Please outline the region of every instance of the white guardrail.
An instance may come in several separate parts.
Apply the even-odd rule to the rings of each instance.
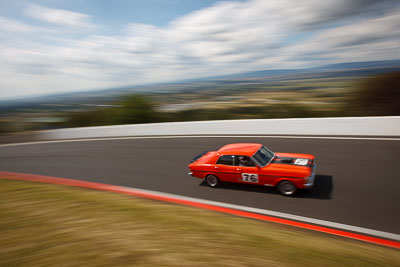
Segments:
[[[177,135],[299,135],[342,136],[400,136],[400,116],[394,116],[390,117],[357,117],[335,118],[312,118],[290,119],[268,119],[246,120],[232,120],[210,121],[188,122],[158,123],[127,125],[72,128],[43,131],[39,133],[39,138],[43,140],[77,139],[90,138],[124,137],[129,136],[154,136]]]

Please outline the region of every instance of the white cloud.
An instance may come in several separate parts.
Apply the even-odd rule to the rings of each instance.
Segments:
[[[359,61],[400,58],[400,10],[397,2],[385,1],[356,0],[352,1],[340,0],[325,1],[315,0],[297,1],[293,0],[271,1],[254,0],[246,2],[222,2],[208,8],[193,12],[175,20],[165,27],[132,23],[126,26],[122,35],[98,35],[88,34],[83,38],[77,39],[63,32],[45,31],[41,28],[25,24],[19,21],[0,17],[0,58],[0,89],[2,97],[15,95],[49,93],[86,89],[96,89],[116,86],[193,78],[264,69],[275,69],[305,67],[348,61]],[[58,10],[32,5],[27,13],[32,17],[63,26],[89,28],[93,26],[88,15],[62,10]]]
[[[75,28],[93,28],[95,25],[90,22],[90,16],[86,14],[71,11],[67,10],[50,8],[38,5],[32,4],[27,7],[25,14],[30,17],[44,22],[53,24]]]
[[[384,16],[376,18],[367,19],[351,24],[325,30],[318,33],[312,36],[303,42],[289,45],[282,49],[282,54],[288,55],[288,59],[294,60],[298,57],[302,57],[304,61],[319,61],[319,64],[327,64],[340,62],[378,60],[389,59],[399,59],[400,51],[400,9],[395,9]]]
[[[31,32],[36,32],[38,29],[38,27],[33,26],[25,24],[16,20],[0,16],[0,32],[5,32],[9,33],[16,32],[20,32],[24,33]]]

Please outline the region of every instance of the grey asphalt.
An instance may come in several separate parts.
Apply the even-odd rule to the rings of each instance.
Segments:
[[[298,139],[248,137],[244,138],[223,137],[194,138],[109,140],[60,143],[53,143],[0,147],[0,170],[29,173],[84,180],[153,190],[210,200],[271,210],[394,233],[400,235],[400,171],[400,141],[356,140]],[[290,198],[279,195],[274,189],[265,187],[227,184],[220,188],[210,188],[204,185],[201,180],[187,175],[187,165],[192,158],[206,150],[215,150],[223,145],[237,142],[252,142],[263,143],[275,152],[291,152],[315,154],[318,167],[314,190],[302,192],[295,197]]]

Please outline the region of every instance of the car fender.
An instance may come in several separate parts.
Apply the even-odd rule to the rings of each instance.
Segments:
[[[210,172],[212,171],[208,172],[205,172],[203,178],[203,179],[209,175],[213,175],[217,177],[219,180],[219,176],[214,172]]]
[[[210,171],[196,170],[192,170],[191,172],[191,176],[201,179],[206,179],[204,178],[208,176],[206,175],[214,175],[219,178],[219,176],[214,172]]]
[[[278,178],[275,182],[274,186],[277,186],[280,182],[285,181],[289,181],[293,183],[294,183],[297,188],[302,188],[303,180],[303,178],[299,177],[295,177],[291,178],[287,177],[282,177]]]

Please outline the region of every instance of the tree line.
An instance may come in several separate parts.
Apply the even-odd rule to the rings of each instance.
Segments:
[[[44,125],[38,125],[36,129],[41,129],[109,125],[150,123],[161,122],[215,120],[244,119],[294,118],[312,117],[367,116],[396,116],[400,115],[400,71],[393,72],[363,79],[358,83],[349,100],[336,109],[323,111],[314,109],[312,105],[286,104],[274,104],[263,106],[243,106],[224,108],[202,108],[177,111],[159,111],[151,97],[141,94],[137,94],[126,96],[122,99],[110,107],[96,108],[87,110],[73,111],[59,115],[66,119],[61,122],[51,123]],[[0,135],[9,132],[9,128],[6,122],[0,120]]]

